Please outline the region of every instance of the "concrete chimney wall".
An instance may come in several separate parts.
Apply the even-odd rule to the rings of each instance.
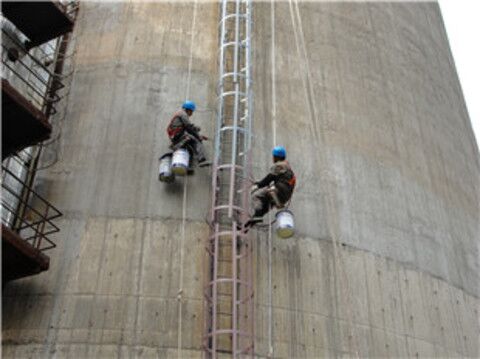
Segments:
[[[272,320],[269,338],[268,260],[267,232],[251,231],[256,239],[255,295],[256,307],[256,354],[266,358],[272,343],[273,357],[363,356],[370,357],[480,356],[479,343],[479,161],[478,152],[453,62],[439,8],[435,2],[372,3],[298,2],[290,2],[275,2],[275,68],[272,72],[271,2],[253,2],[254,175],[259,180],[270,167],[274,132],[278,143],[284,145],[298,180],[291,207],[296,216],[297,234],[288,240],[272,237]],[[38,184],[48,189],[44,195],[64,213],[56,239],[59,246],[50,252],[51,270],[39,275],[9,283],[3,290],[2,349],[4,358],[177,357],[178,299],[182,229],[183,180],[172,186],[158,182],[158,157],[168,149],[166,125],[186,97],[194,2],[83,2],[75,29],[75,74],[58,152],[59,162],[38,174]],[[205,249],[209,228],[205,220],[209,212],[211,177],[208,169],[199,169],[188,178],[183,267],[182,357],[201,357],[204,328],[203,286],[207,274]],[[200,108],[192,118],[208,136],[214,133],[219,4],[198,1],[194,33],[190,96]],[[276,96],[276,120],[272,123],[272,92]]]

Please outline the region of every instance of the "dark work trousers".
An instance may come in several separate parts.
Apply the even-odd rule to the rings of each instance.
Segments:
[[[254,213],[253,217],[262,217],[273,207],[282,208],[284,204],[278,200],[278,189],[274,186],[267,186],[256,191],[253,195],[253,203]]]
[[[178,138],[174,138],[170,147],[174,151],[181,148],[190,147],[194,151],[199,162],[205,161],[205,152],[204,147],[202,141],[185,131],[182,135],[178,136]]]

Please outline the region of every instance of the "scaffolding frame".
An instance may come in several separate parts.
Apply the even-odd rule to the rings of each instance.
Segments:
[[[217,88],[218,102],[214,156],[212,174],[212,191],[210,219],[211,231],[206,249],[209,257],[209,276],[205,290],[206,321],[205,334],[205,352],[207,358],[215,358],[220,354],[230,354],[233,358],[254,355],[254,323],[253,250],[251,237],[239,229],[249,216],[249,201],[248,190],[251,171],[252,84],[251,73],[251,16],[252,4],[251,0],[222,0],[220,7],[219,70],[219,80]]]

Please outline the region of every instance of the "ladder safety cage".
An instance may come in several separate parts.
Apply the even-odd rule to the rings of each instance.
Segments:
[[[205,308],[206,312],[205,331],[205,355],[210,358],[215,358],[220,354],[230,353],[234,358],[254,355],[253,283],[252,242],[250,236],[238,229],[249,218],[249,198],[247,189],[251,168],[252,87],[251,72],[251,52],[252,0],[223,0],[220,5],[221,17],[219,24],[220,34],[218,55],[219,63],[219,81],[217,87],[217,110],[215,143],[212,173],[212,192],[210,218],[211,232],[206,248],[209,259],[209,278],[205,286]]]

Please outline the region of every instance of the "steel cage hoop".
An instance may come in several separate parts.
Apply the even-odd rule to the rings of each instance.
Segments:
[[[211,234],[205,248],[213,267],[209,284],[205,290],[205,300],[209,303],[206,308],[207,314],[205,340],[207,357],[216,357],[219,352],[229,352],[235,357],[247,353],[253,353],[253,326],[245,324],[242,314],[248,315],[253,324],[251,313],[253,308],[253,289],[251,276],[245,275],[250,270],[244,266],[251,262],[250,240],[245,234],[237,231],[236,225],[238,218],[248,217],[248,211],[245,188],[247,183],[245,174],[249,173],[251,134],[251,107],[250,50],[250,0],[223,0],[221,4],[221,19],[219,23],[221,30],[218,57],[219,80],[216,87],[217,99],[215,150],[212,184]],[[220,328],[217,314],[220,295],[229,297],[233,306],[229,315],[229,321]],[[222,263],[232,263],[232,272],[223,278],[219,276]],[[225,293],[219,293],[216,289],[220,283],[233,283],[233,287]],[[240,239],[249,246],[246,251],[237,249]],[[219,251],[219,246],[229,243],[229,252]],[[246,331],[250,340],[241,339]],[[226,332],[231,336],[230,342],[225,336]]]

